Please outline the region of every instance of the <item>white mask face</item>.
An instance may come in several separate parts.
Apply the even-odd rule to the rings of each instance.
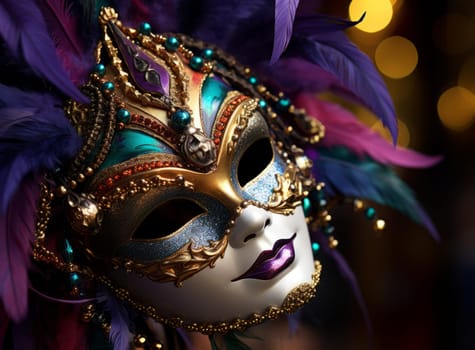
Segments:
[[[134,299],[141,300],[144,305],[155,305],[163,316],[169,318],[178,317],[185,320],[189,323],[194,322],[205,324],[220,322],[228,322],[239,318],[246,319],[257,313],[263,315],[270,306],[281,306],[285,298],[295,287],[306,283],[311,284],[314,266],[309,236],[302,208],[298,207],[291,216],[276,214],[254,206],[248,206],[239,215],[229,237],[229,243],[223,258],[217,261],[215,267],[205,269],[185,281],[182,287],[177,288],[173,283],[155,283],[148,279],[130,275],[117,274],[121,284],[135,286]]]

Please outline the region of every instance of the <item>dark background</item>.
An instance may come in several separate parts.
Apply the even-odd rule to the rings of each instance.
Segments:
[[[398,8],[391,24],[383,33],[373,34],[349,33],[356,43],[371,56],[373,49],[369,43],[393,35],[401,35],[412,41],[418,50],[419,58],[416,70],[411,77],[398,80],[386,79],[389,90],[395,101],[396,109],[410,130],[411,136],[409,147],[429,155],[442,155],[445,160],[430,169],[399,169],[400,175],[413,189],[433,220],[440,234],[440,242],[435,242],[426,230],[393,210],[377,207],[378,214],[386,219],[387,229],[381,234],[374,233],[365,219],[350,211],[334,214],[343,219],[338,220],[337,233],[339,248],[354,269],[366,302],[373,329],[373,335],[369,337],[362,314],[347,284],[343,281],[331,261],[323,261],[325,269],[317,300],[311,306],[319,316],[307,316],[307,321],[319,331],[322,349],[367,349],[371,342],[375,349],[475,349],[475,173],[474,169],[475,129],[473,125],[457,131],[444,126],[439,117],[437,106],[441,93],[458,84],[458,76],[465,61],[475,55],[475,4],[474,0],[434,1],[398,0]],[[321,12],[347,18],[349,2],[341,1],[325,5]],[[445,23],[448,14],[466,18],[466,25],[450,29]],[[411,88],[411,94],[402,98],[397,95],[406,88]]]

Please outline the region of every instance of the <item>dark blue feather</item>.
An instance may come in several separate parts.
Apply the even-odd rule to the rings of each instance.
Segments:
[[[201,1],[185,0],[180,2],[178,9],[180,19],[178,29],[185,34],[189,34],[196,38],[216,45],[236,57],[241,63],[255,65],[261,61],[268,61],[271,55],[274,36],[274,10],[273,4],[267,0],[231,0],[227,1],[217,0],[207,0]]]
[[[8,315],[13,321],[18,322],[22,320],[26,315],[28,310],[28,271],[30,264],[32,245],[34,238],[35,229],[37,204],[39,197],[39,187],[37,179],[30,177],[27,179],[21,179],[21,185],[17,186],[10,204],[8,208],[5,212],[0,213],[0,298]]]
[[[110,333],[109,337],[115,350],[129,350],[133,336],[129,328],[131,323],[128,312],[124,305],[111,293],[104,289],[102,289],[98,295],[98,300],[105,303],[105,309],[110,315],[111,320],[110,327]]]
[[[344,22],[326,21],[319,16],[313,21],[308,17],[296,18],[294,28],[294,36],[290,43],[286,54],[303,58],[319,66],[336,77],[346,89],[352,93],[355,101],[361,103],[373,111],[382,121],[389,130],[394,140],[397,140],[397,125],[393,103],[382,77],[378,72],[369,58],[347,38],[342,30],[353,22]]]
[[[318,158],[314,162],[314,171],[318,180],[326,183],[326,190],[329,196],[338,195],[367,199],[374,201],[383,205],[387,205],[398,210],[418,223],[423,224],[437,241],[439,238],[438,233],[429,217],[425,211],[420,205],[416,199],[412,191],[395,173],[391,168],[375,162],[368,157],[362,158],[350,153],[345,147],[337,147],[330,149],[323,149],[319,150]]]
[[[62,107],[55,104],[56,100],[49,95],[41,94],[26,93],[19,90],[0,85],[0,101],[3,105],[0,109],[0,162],[1,166],[0,171],[0,213],[5,213],[12,198],[23,178],[28,174],[43,172],[57,168],[63,161],[71,159],[76,153],[81,143],[81,139],[65,116]]]
[[[12,54],[20,60],[24,60],[30,67],[33,72],[46,79],[66,95],[80,102],[87,103],[87,99],[71,81],[59,61],[54,43],[49,34],[48,29],[41,12],[36,4],[34,0],[25,0],[21,1],[11,0],[3,0],[0,3],[0,37],[4,40]]]

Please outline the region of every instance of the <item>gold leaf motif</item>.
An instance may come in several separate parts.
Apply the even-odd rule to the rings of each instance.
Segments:
[[[193,248],[192,242],[189,242],[173,255],[164,259],[150,263],[137,263],[127,259],[114,258],[112,262],[117,266],[123,266],[129,272],[133,272],[146,277],[156,282],[174,282],[177,287],[182,286],[184,281],[198,272],[207,267],[213,267],[218,259],[223,256],[228,243],[228,236],[224,235],[222,239],[218,241],[210,241],[209,246],[205,246],[198,248]]]

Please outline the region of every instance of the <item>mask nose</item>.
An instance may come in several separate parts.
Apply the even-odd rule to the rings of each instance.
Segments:
[[[237,218],[234,227],[232,228],[229,243],[233,248],[238,248],[244,246],[250,241],[262,235],[267,227],[272,224],[270,214],[266,211],[264,209],[253,206],[248,206],[242,210],[241,214]]]

